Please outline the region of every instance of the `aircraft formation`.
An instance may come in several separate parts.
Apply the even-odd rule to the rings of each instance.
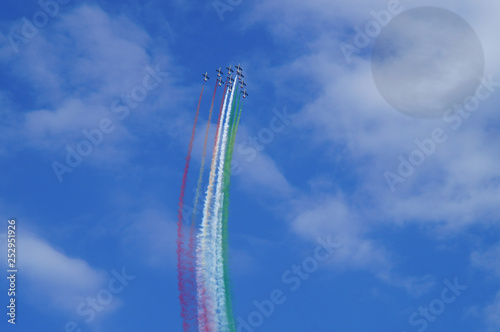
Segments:
[[[246,87],[246,83],[244,83],[244,80],[243,69],[239,63],[236,67],[235,65],[236,71],[236,76],[238,80],[240,83],[241,93],[243,98],[247,98],[248,94],[245,87]],[[232,93],[232,87],[230,86],[234,81],[232,75],[234,71],[231,65],[228,65],[230,66],[225,68],[229,71],[228,72],[227,77],[229,85],[228,91]],[[222,77],[222,71],[220,66],[216,71],[217,73],[217,81],[216,81],[219,86],[222,86],[223,82]],[[204,82],[207,82],[210,78],[208,75],[208,71],[202,75],[204,79]]]
[[[210,79],[207,71],[203,75],[203,83],[196,112],[183,173],[178,212],[177,234],[178,284],[184,332],[192,331],[213,332],[237,332],[232,309],[232,302],[229,267],[229,249],[228,232],[231,167],[236,136],[243,108],[244,100],[248,95],[244,80],[243,69],[240,65],[226,67],[227,75],[224,81],[221,66],[216,71],[217,75],[206,127],[202,158],[194,198],[194,208],[188,211],[184,203],[184,196],[186,191],[191,155],[205,83]],[[224,85],[220,106],[207,186],[203,187],[205,163],[210,128],[217,88]],[[204,195],[203,208],[198,210],[199,201]]]

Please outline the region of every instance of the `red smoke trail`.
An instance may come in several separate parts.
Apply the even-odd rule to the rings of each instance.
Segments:
[[[182,221],[183,217],[184,199],[188,171],[191,157],[192,147],[194,139],[201,101],[204,88],[204,84],[203,84],[192,130],[192,133],[190,141],[182,181],[179,203],[177,233],[177,253],[178,261],[177,265],[178,271],[178,286],[180,293],[179,297],[181,304],[181,315],[183,319],[183,328],[185,332],[189,330],[193,317],[190,317],[190,308],[192,304],[189,297],[189,285],[186,283],[188,270],[187,269],[186,257],[184,247],[184,232],[185,234],[184,226]]]
[[[197,294],[200,296],[201,300],[201,321],[203,322],[203,326],[205,326],[205,330],[199,332],[210,332],[210,327],[208,323],[208,312],[206,307],[207,303],[206,295],[206,291],[203,286],[201,290],[201,294]],[[215,137],[217,137],[220,127],[221,118],[224,100],[227,89],[227,85],[228,79],[226,78],[223,95],[222,97],[217,124],[216,132]],[[212,154],[212,159],[216,158],[215,153],[217,141],[216,142],[215,140]],[[213,104],[213,99],[212,101]],[[205,142],[206,144],[206,139]]]
[[[195,223],[198,201],[201,191],[202,180],[203,176],[205,160],[206,156],[206,149],[208,138],[209,131],[213,109],[214,102],[218,84],[217,80],[214,90],[209,113],[209,116],[206,129],[204,143],[202,159],[196,192],[195,197],[194,210],[191,219],[191,226],[194,227]],[[191,246],[191,241],[190,244]]]

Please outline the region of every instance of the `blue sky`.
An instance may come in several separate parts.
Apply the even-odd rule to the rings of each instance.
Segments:
[[[0,12],[0,183],[1,247],[7,252],[7,219],[16,217],[18,242],[17,327],[6,322],[7,278],[1,279],[2,331],[182,331],[176,276],[175,240],[178,196],[191,128],[205,70],[212,78],[205,88],[186,199],[192,203],[195,178],[201,160],[203,139],[216,68],[242,63],[250,96],[246,100],[235,148],[230,213],[231,267],[235,317],[241,317],[240,331],[329,332],[400,331],[500,331],[500,249],[498,221],[500,196],[498,90],[500,76],[497,15],[500,5],[493,1],[478,3],[469,0],[404,2],[367,0],[345,1],[220,1],[231,9],[219,15],[211,1],[173,1],[167,3],[160,1],[66,1],[48,7],[33,1],[5,4]],[[376,34],[346,59],[340,45],[356,46],[356,34],[374,20],[373,13],[408,10],[431,4],[460,15],[476,34],[480,44],[469,44],[461,26],[436,24],[417,17],[396,27],[403,37],[390,45],[395,51],[371,63],[373,44],[386,49]],[[481,71],[480,98],[473,111],[459,111],[426,119],[405,115],[407,102],[434,112],[456,100],[468,100],[472,69]],[[255,307],[272,299],[273,290],[283,295],[267,317]],[[91,153],[73,161],[67,152],[90,147]],[[86,301],[99,297],[107,304],[92,310]],[[98,131],[95,144],[85,146],[86,134]],[[123,101],[141,90],[146,92],[137,103]],[[326,240],[340,245],[331,252],[321,246]],[[71,168],[57,176],[53,163]],[[317,251],[328,252],[328,260],[318,261]],[[310,273],[293,274],[300,265]],[[24,26],[35,19],[36,31]],[[382,83],[373,78],[382,69]],[[0,263],[5,276],[6,257]]]

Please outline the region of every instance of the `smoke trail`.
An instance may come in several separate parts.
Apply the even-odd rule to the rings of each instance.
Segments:
[[[214,214],[212,218],[212,234],[215,234],[215,239],[212,250],[214,250],[215,256],[213,260],[213,268],[211,272],[214,273],[216,302],[219,315],[218,320],[219,327],[224,331],[226,330],[228,324],[225,309],[225,302],[224,279],[222,261],[222,244],[221,203],[223,196],[222,189],[224,172],[225,158],[227,151],[228,136],[230,128],[234,121],[234,105],[233,100],[237,81],[235,79],[229,103],[230,107],[229,111],[226,115],[226,120],[224,126],[223,135],[220,152],[220,161],[218,167],[217,183],[215,195],[214,210]]]
[[[214,90],[207,124],[206,128],[202,159],[195,196],[193,212],[191,218],[191,225],[189,229],[189,238],[188,249],[186,255],[186,264],[187,272],[185,273],[186,281],[184,282],[191,286],[189,290],[189,296],[188,300],[192,303],[196,303],[196,276],[195,271],[196,241],[195,222],[198,206],[198,202],[201,190],[206,154],[206,149],[214,102],[218,84],[216,81]],[[189,314],[196,323],[196,314],[197,316],[196,307],[191,304]]]
[[[192,314],[193,310],[189,293],[189,285],[186,284],[187,274],[188,273],[184,246],[184,238],[185,232],[182,220],[183,219],[184,199],[187,177],[191,156],[193,141],[194,139],[201,101],[205,84],[203,84],[192,130],[192,133],[188,149],[182,182],[179,201],[177,233],[177,253],[178,261],[177,265],[178,271],[178,286],[180,294],[179,297],[181,304],[181,315],[183,319],[183,327],[184,331],[188,331],[192,324],[193,315]]]
[[[205,161],[206,155],[206,150],[208,138],[209,131],[215,98],[218,84],[218,82],[216,82],[211,104],[205,135],[202,160],[200,169],[195,197],[194,204],[194,211],[192,215],[191,221],[191,225],[194,226],[195,224],[196,215],[199,197],[200,195],[204,170]],[[227,84],[227,79],[226,84],[224,88],[225,91]]]
[[[227,101],[225,101],[226,97],[227,85],[227,77],[226,80],[218,117],[214,144],[213,151],[211,170],[210,177],[212,184],[215,173],[215,164],[219,141],[219,133],[221,125],[221,119],[223,119],[223,110]],[[206,309],[207,303],[205,287],[203,283],[202,287],[198,287],[198,301],[199,321],[202,326],[203,324],[203,329],[200,329],[200,331],[205,331],[206,329],[208,317],[208,313]],[[208,197],[208,203],[206,197],[206,201],[205,205],[210,205],[211,201],[211,197]],[[197,280],[199,277],[199,271],[197,271]],[[205,213],[210,212],[210,209],[204,211]],[[206,221],[209,215],[209,214],[205,218]],[[206,242],[204,245],[206,246]],[[210,190],[210,184],[209,187]],[[208,190],[207,193],[208,196]]]
[[[199,115],[200,106],[205,84],[203,84],[201,91],[188,149],[180,193],[177,232],[177,256],[179,297],[181,304],[181,314],[183,321],[183,332],[196,330],[204,332],[236,332],[232,310],[229,276],[228,247],[228,210],[232,155],[234,150],[235,138],[242,110],[240,106],[241,98],[236,78],[231,88],[226,78],[218,119],[208,184],[204,200],[203,213],[199,232],[197,236],[196,221],[198,204],[202,191],[203,177],[205,166],[207,145],[218,82],[215,86],[211,103],[204,141],[202,160],[195,193],[194,208],[190,223],[182,220],[185,213],[184,199],[193,143]],[[232,93],[226,93],[229,88]],[[238,94],[237,101],[234,94]]]
[[[237,105],[235,111],[235,121],[236,123],[239,119],[240,114],[241,116],[241,108],[240,106],[241,94],[238,95],[238,100]],[[230,136],[231,138],[229,146],[231,147],[232,144],[234,144],[235,134],[236,136],[237,125],[234,125],[232,129],[231,136]],[[232,157],[232,152],[230,155],[231,159]]]
[[[231,166],[236,135],[238,128],[242,110],[239,106],[241,96],[239,96],[238,105],[236,109],[237,111],[236,123],[233,127],[230,142],[226,156],[226,164],[224,172],[224,196],[222,220],[222,255],[224,279],[225,299],[226,306],[225,309],[228,322],[228,330],[231,332],[236,332],[236,327],[232,310],[232,300],[230,280],[229,269],[229,261],[228,222],[230,189],[231,179]]]
[[[213,330],[214,326],[213,318],[215,309],[212,301],[214,297],[210,298],[210,292],[214,290],[208,289],[210,280],[208,275],[208,264],[210,259],[214,254],[208,246],[211,240],[210,223],[210,208],[213,196],[213,189],[216,173],[216,165],[219,153],[219,147],[221,143],[222,136],[220,131],[221,125],[225,118],[228,95],[225,90],[224,102],[221,106],[215,142],[214,144],[208,188],[206,193],[202,220],[197,251],[197,264],[198,306],[200,332],[204,332]]]

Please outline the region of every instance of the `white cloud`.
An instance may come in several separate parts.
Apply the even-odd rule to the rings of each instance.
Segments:
[[[19,248],[23,248],[17,254],[18,268],[20,272],[29,282],[29,288],[32,295],[27,298],[38,306],[45,306],[48,304],[55,310],[60,310],[66,313],[74,313],[78,304],[85,300],[86,297],[95,295],[97,290],[101,288],[105,285],[106,275],[92,267],[84,260],[68,256],[45,241],[32,234],[27,234],[23,236],[18,235],[16,243]]]
[[[40,93],[39,99],[52,102],[56,102],[65,94],[88,97],[98,91],[99,94],[119,94],[130,88],[129,84],[142,78],[144,68],[151,60],[145,49],[151,41],[147,34],[128,19],[122,16],[112,16],[95,6],[82,5],[67,12],[61,11],[57,21],[41,30],[38,35],[33,38],[16,54],[5,60],[11,60],[12,71],[25,79],[30,80],[33,85]]]
[[[477,250],[472,252],[470,256],[471,266],[492,272],[497,278],[500,277],[500,243],[498,243],[485,250]],[[498,292],[492,302],[481,309],[476,307],[476,315],[481,315],[484,320],[487,327],[488,331],[497,331],[500,327],[500,292]]]
[[[39,110],[30,112],[26,114],[25,131],[31,138],[37,142],[63,137],[72,138],[80,133],[84,129],[98,127],[99,121],[103,118],[103,114],[106,114],[106,109],[98,105],[85,105],[80,99],[71,99],[65,101],[60,108],[53,111],[49,110]]]
[[[377,245],[366,237],[366,226],[360,221],[359,217],[345,201],[341,196],[335,197],[326,197],[319,199],[308,199],[303,201],[298,204],[299,210],[293,219],[292,226],[293,230],[302,236],[309,239],[314,240],[319,236],[325,236],[330,235],[334,242],[341,243],[341,248],[337,249],[333,259],[340,266],[368,269],[386,269],[390,267],[389,259],[386,252],[379,249]]]
[[[176,250],[177,228],[176,222],[162,211],[154,208],[149,208],[132,215],[122,216],[125,221],[121,235],[122,244],[128,254],[133,256],[137,255],[138,260],[143,261],[151,266],[164,267],[166,262],[170,262],[172,267],[176,265]]]
[[[340,146],[345,147],[349,157],[356,166],[353,171],[364,179],[358,192],[368,194],[381,204],[378,213],[391,219],[447,222],[450,226],[459,227],[475,222],[491,220],[498,206],[498,181],[500,174],[496,166],[500,161],[500,155],[496,146],[495,133],[484,131],[483,126],[487,126],[488,110],[492,109],[493,100],[486,101],[470,119],[464,119],[462,127],[455,131],[443,120],[431,121],[415,121],[401,115],[385,106],[371,82],[369,70],[366,65],[360,65],[354,70],[334,70],[332,76],[337,78],[332,82],[324,81],[325,87],[322,94],[313,102],[305,105],[297,123],[302,130],[313,128],[313,144],[324,146],[325,154],[331,156],[333,162]],[[417,168],[414,175],[398,185],[395,195],[391,193],[384,177],[386,170],[397,174],[400,155],[407,158],[416,147],[414,141],[428,139],[435,128],[443,128],[449,140],[443,144],[437,144],[435,153],[426,159],[423,165]],[[329,61],[314,64],[321,68],[329,68]],[[307,56],[303,61],[312,65],[313,61]]]
[[[263,194],[272,195],[278,194],[282,197],[290,197],[296,191],[288,181],[274,160],[268,155],[255,149],[254,150],[255,155],[247,155],[248,159],[241,153],[242,149],[238,143],[235,146],[233,161],[236,162],[234,172],[233,178],[237,178],[243,184],[245,189],[255,193],[255,190]]]
[[[338,45],[348,37],[347,32],[355,27],[362,27],[372,18],[369,11],[386,9],[388,1],[275,1],[256,2],[248,15],[248,26],[265,26],[275,39],[277,45],[300,42],[302,53],[273,67],[262,61],[262,81],[270,78],[278,96],[286,96],[302,105],[302,110],[293,123],[299,137],[307,136],[310,140],[301,143],[324,151],[324,158],[333,162],[341,158],[352,165],[351,173],[360,181],[355,193],[349,196],[340,194],[295,200],[288,206],[294,209],[291,228],[303,238],[314,240],[318,235],[331,234],[345,246],[337,251],[336,263],[338,267],[353,269],[368,269],[380,278],[417,296],[430,288],[435,282],[433,277],[398,276],[392,270],[391,256],[378,241],[370,238],[371,222],[375,214],[379,223],[421,223],[431,225],[435,235],[449,237],[471,225],[481,223],[490,224],[498,220],[500,194],[500,172],[496,166],[500,163],[498,148],[498,134],[489,128],[495,119],[499,90],[489,99],[481,102],[479,109],[463,122],[460,128],[455,130],[441,119],[420,121],[406,117],[390,107],[377,90],[373,80],[370,61],[370,46],[348,65]],[[497,4],[460,1],[423,2],[413,3],[404,8],[432,5],[451,10],[463,16],[477,33],[484,48],[486,63],[485,76],[492,74],[498,82],[498,56],[500,49],[492,28],[499,24],[493,18]],[[392,194],[384,178],[384,171],[397,172],[399,154],[406,157],[416,148],[414,141],[429,138],[433,130],[438,127],[443,129],[448,137],[447,142],[436,147],[436,151]],[[456,71],[449,71],[448,80],[442,82],[430,80],[429,91],[449,91],[449,87],[457,86],[462,78]],[[297,82],[303,83],[303,89],[297,89]],[[351,207],[350,201],[357,201],[356,208]],[[330,173],[326,171],[318,175],[328,177]],[[408,73],[416,69],[406,67]]]
[[[267,23],[271,22],[270,28],[276,34],[280,36],[296,36],[298,33],[297,25],[306,29],[316,28],[317,29],[334,26],[339,26],[347,20],[354,19],[358,21],[367,16],[372,9],[382,9],[387,7],[387,1],[379,0],[357,0],[349,2],[338,0],[331,1],[325,0],[302,1],[298,0],[286,1],[288,0],[276,0],[272,1],[257,1],[244,22],[249,25],[262,22]]]
[[[480,267],[480,268],[494,272],[496,276],[500,277],[500,243],[491,247],[484,251],[475,251],[471,253],[471,264],[476,267]]]
[[[133,142],[135,136],[154,131],[171,133],[164,129],[177,121],[172,119],[167,123],[165,119],[165,111],[179,117],[184,116],[177,106],[179,100],[184,100],[185,94],[173,84],[174,75],[169,74],[173,67],[167,50],[158,48],[144,29],[138,26],[125,16],[108,14],[97,6],[83,5],[75,8],[64,8],[53,22],[44,28],[22,48],[18,54],[3,55],[2,59],[10,68],[9,74],[16,77],[19,81],[31,87],[36,98],[28,99],[21,110],[17,111],[19,117],[24,117],[24,124],[11,116],[5,125],[12,129],[18,143],[50,153],[58,153],[62,162],[66,153],[65,146],[76,149],[78,143],[87,139],[82,133],[83,128],[88,131],[98,128],[101,119],[110,118],[115,128],[110,134],[105,134],[102,143],[95,147],[89,158],[92,165],[102,167],[129,159],[136,151]],[[154,70],[161,79],[158,86],[148,90],[146,98],[130,107],[127,113],[112,108],[113,102],[121,99],[121,107],[137,87],[142,87],[146,78]],[[145,123],[149,124],[147,130],[133,130]],[[149,85],[158,82],[148,79]],[[161,116],[155,113],[161,109]]]
[[[30,146],[50,152],[67,152],[65,148],[69,147],[77,152],[80,142],[87,141],[92,143],[92,151],[88,158],[90,162],[102,166],[102,164],[116,164],[128,159],[131,150],[124,145],[134,143],[134,139],[129,133],[124,125],[103,106],[86,104],[80,99],[69,99],[64,101],[60,108],[53,110],[42,110],[32,111],[26,114],[23,130],[26,134],[25,138]],[[102,121],[106,121],[106,133],[101,130]],[[59,159],[64,162],[64,157]]]
[[[313,197],[295,202],[295,214],[292,218],[292,228],[299,236],[313,241],[320,237],[331,236],[333,241],[342,245],[335,252],[330,262],[337,269],[366,270],[372,273],[378,278],[395,287],[403,288],[411,295],[417,297],[428,291],[435,283],[434,277],[428,275],[419,277],[409,276],[401,276],[394,272],[394,265],[391,255],[380,242],[371,238],[369,233],[370,225],[362,219],[352,206],[351,207],[341,195],[331,196]]]
[[[473,94],[478,84],[478,78],[482,77],[484,68],[484,55],[479,39],[467,22],[452,12],[447,10],[428,7],[424,7],[405,12],[395,17],[382,31],[377,37],[371,57],[373,77],[379,91],[389,103],[399,111],[414,117],[441,117],[444,111],[456,103],[462,102],[467,95]]]
[[[495,300],[489,305],[484,309],[484,314],[488,328],[488,331],[498,331],[500,327],[500,293],[499,291],[496,295]]]
[[[497,216],[500,184],[500,172],[496,166],[500,161],[500,154],[497,146],[498,134],[487,129],[492,122],[498,91],[487,100],[481,102],[478,110],[463,120],[460,128],[456,129],[441,119],[429,121],[417,121],[406,117],[391,108],[381,97],[374,84],[369,61],[363,57],[357,58],[348,66],[339,50],[340,37],[328,32],[313,34],[311,39],[305,41],[307,51],[302,56],[271,70],[275,76],[285,78],[276,82],[276,89],[285,95],[293,93],[283,81],[303,78],[320,88],[314,92],[315,99],[303,98],[301,112],[294,124],[299,130],[312,134],[310,144],[320,145],[333,162],[339,153],[352,162],[352,171],[361,181],[356,195],[373,198],[376,208],[370,207],[370,213],[376,212],[384,222],[419,222],[443,225],[449,230],[458,230],[473,223],[492,223]],[[297,7],[284,5],[279,1],[271,1],[261,6],[255,5],[256,14],[271,29],[285,20],[293,26],[305,23],[299,19],[310,10],[328,13],[329,8],[337,6],[348,7],[359,13],[365,12],[364,21],[371,20],[369,11],[377,6],[382,10],[387,3],[368,1],[341,4],[336,2],[328,5],[320,1],[297,3]],[[397,184],[397,191],[392,194],[384,177],[386,170],[397,174],[400,155],[407,158],[416,147],[414,141],[428,139],[435,128],[442,128],[449,139],[436,147],[436,152],[427,158],[403,184]],[[468,8],[473,12],[465,16],[473,27],[482,26],[479,13],[492,10],[493,4],[471,4],[444,2],[438,5],[465,14]],[[495,40],[482,28],[477,30],[481,42],[488,45]],[[270,7],[282,5],[286,14],[278,18],[265,10]],[[356,13],[345,17],[351,27],[358,24]],[[487,62],[495,51],[492,47],[485,47]],[[490,75],[492,66],[486,65],[486,76]],[[319,19],[308,23],[314,25],[321,21],[321,13]],[[361,208],[360,214],[363,218],[367,212]],[[495,82],[499,75],[493,75]]]

